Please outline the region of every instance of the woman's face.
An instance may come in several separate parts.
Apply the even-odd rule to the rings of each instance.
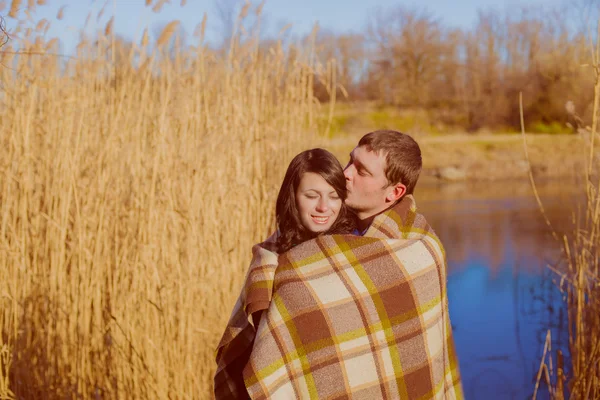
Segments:
[[[299,212],[302,225],[307,229],[314,233],[326,231],[333,225],[339,214],[342,205],[342,201],[333,187],[327,183],[323,177],[316,173],[306,172],[302,177],[296,192],[296,205]]]

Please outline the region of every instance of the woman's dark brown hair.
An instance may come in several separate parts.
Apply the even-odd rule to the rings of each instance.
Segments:
[[[298,244],[322,234],[342,234],[351,233],[355,227],[355,217],[345,204],[347,196],[346,181],[342,166],[333,154],[321,148],[316,148],[299,153],[292,161],[287,170],[277,198],[276,209],[276,219],[279,236],[277,242],[277,253],[283,253]],[[330,229],[324,232],[315,233],[305,228],[301,222],[296,203],[296,192],[303,175],[308,172],[317,173],[335,190],[342,201],[342,205],[338,217]]]

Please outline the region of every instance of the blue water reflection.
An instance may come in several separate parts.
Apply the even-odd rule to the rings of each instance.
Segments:
[[[433,188],[417,203],[440,237],[446,248],[448,259],[448,295],[455,340],[467,399],[529,399],[533,393],[543,351],[547,330],[551,330],[553,351],[559,348],[567,351],[566,315],[561,294],[556,284],[557,276],[546,266],[560,261],[560,247],[552,237],[525,182],[518,191],[514,182],[508,195],[481,196],[491,190],[484,183],[476,187]],[[571,216],[564,208],[568,199],[560,192],[544,196],[546,210],[555,228],[560,231],[569,231]],[[462,196],[442,196],[445,190],[452,190]],[[538,399],[548,398],[543,386]]]

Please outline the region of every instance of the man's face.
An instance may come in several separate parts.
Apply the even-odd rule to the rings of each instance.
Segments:
[[[393,189],[388,185],[388,181],[385,175],[385,155],[381,151],[379,155],[372,151],[368,151],[365,147],[356,147],[350,155],[350,160],[344,171],[346,179],[348,194],[346,204],[355,211],[360,219],[366,219],[386,209],[390,204],[385,200]]]

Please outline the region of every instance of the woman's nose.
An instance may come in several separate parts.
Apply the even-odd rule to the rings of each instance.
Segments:
[[[320,212],[324,212],[328,210],[327,200],[325,198],[321,197],[318,202],[317,205],[316,210]]]

